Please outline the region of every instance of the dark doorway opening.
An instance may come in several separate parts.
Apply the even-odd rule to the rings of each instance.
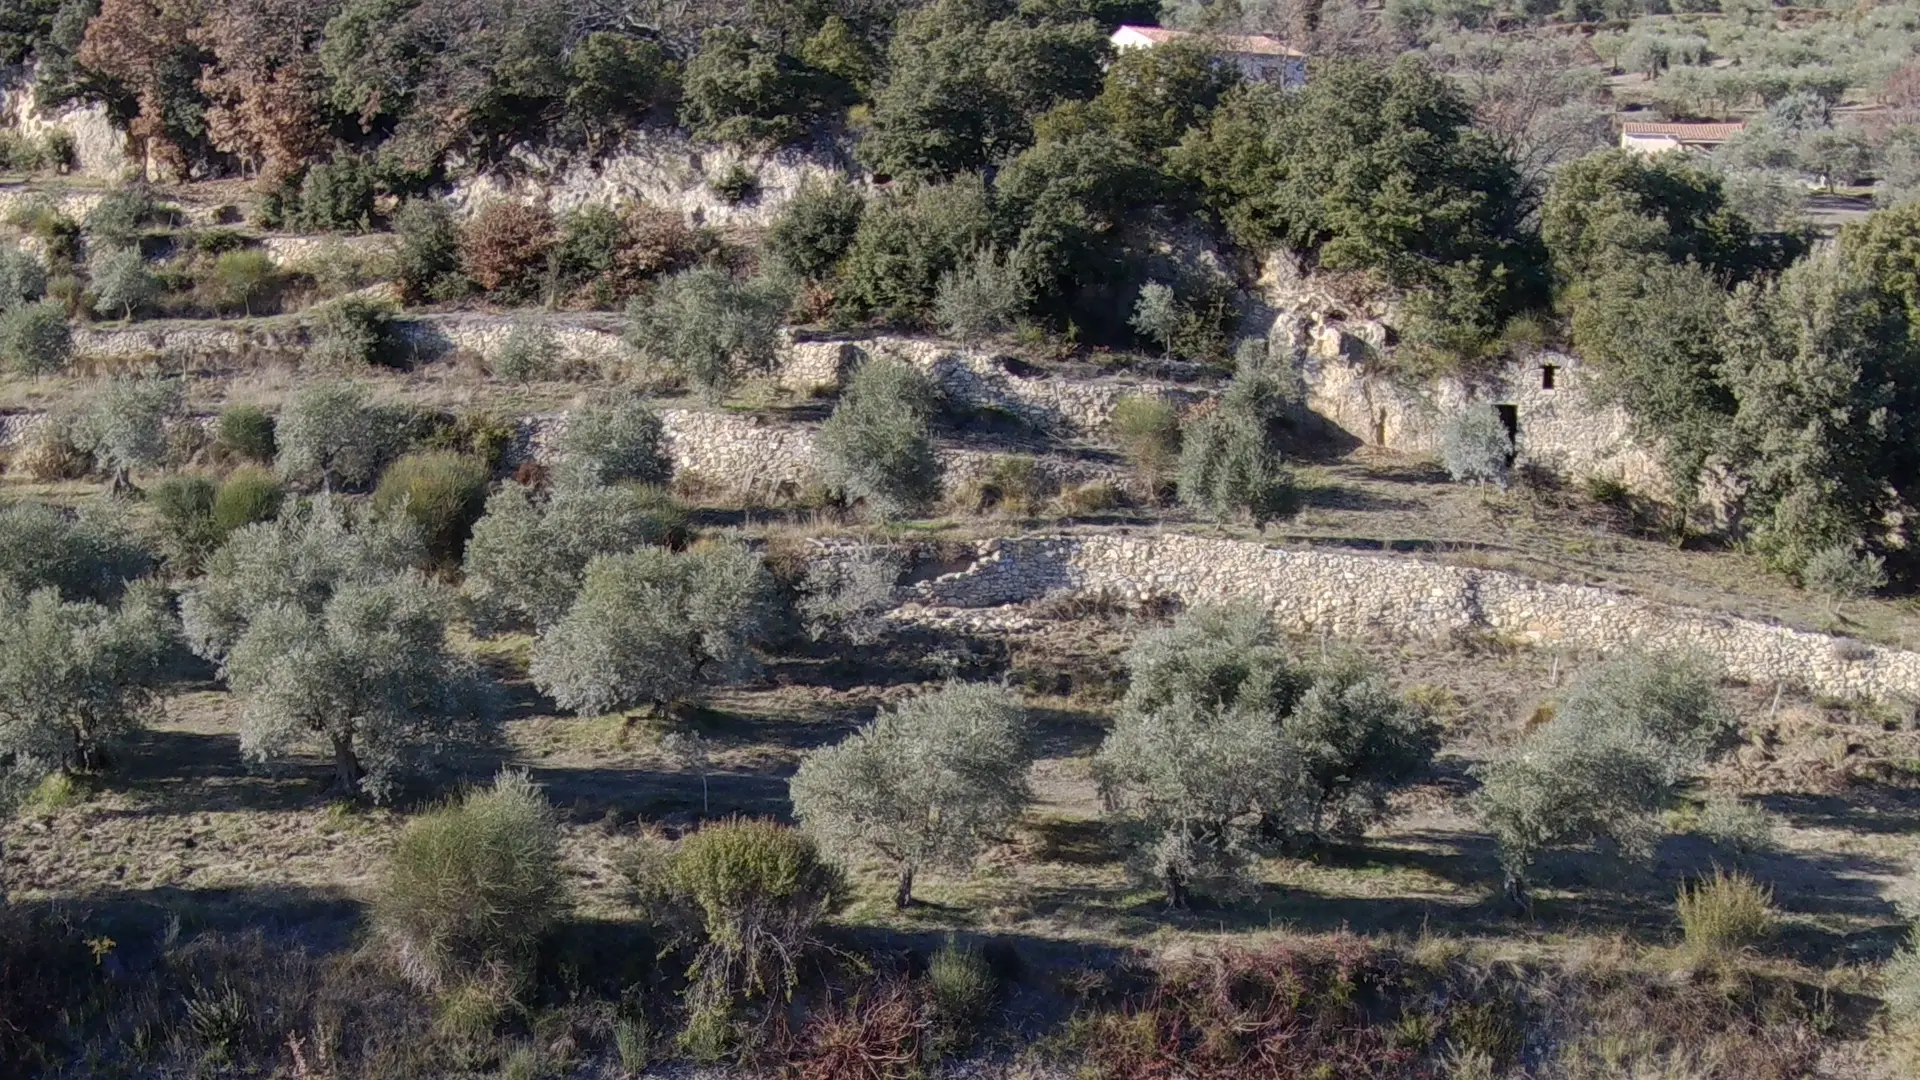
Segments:
[[[1557,365],[1546,364],[1541,366],[1541,389],[1546,390],[1554,390],[1557,374]]]
[[[1512,465],[1517,455],[1517,440],[1519,427],[1517,405],[1511,404],[1497,404],[1496,408],[1501,422],[1507,433],[1511,448],[1507,456],[1508,466]]]

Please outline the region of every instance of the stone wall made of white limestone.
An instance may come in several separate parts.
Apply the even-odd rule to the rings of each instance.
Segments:
[[[909,600],[924,609],[993,608],[1059,594],[1112,597],[1128,603],[1171,597],[1187,604],[1257,603],[1289,631],[1327,631],[1343,637],[1405,636],[1439,638],[1474,632],[1494,633],[1535,647],[1559,647],[1600,652],[1690,650],[1713,660],[1730,678],[1756,683],[1786,682],[1818,694],[1906,703],[1920,702],[1920,653],[1865,645],[1861,642],[1705,611],[1674,607],[1603,588],[1542,582],[1515,574],[1394,557],[1270,547],[1254,542],[1164,534],[1149,536],[1026,537],[986,541],[974,566],[913,586]]]

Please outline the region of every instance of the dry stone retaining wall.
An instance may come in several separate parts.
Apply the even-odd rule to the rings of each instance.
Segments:
[[[1028,537],[986,541],[973,567],[914,585],[902,617],[940,616],[940,609],[999,607],[1058,593],[1109,596],[1132,602],[1171,597],[1190,604],[1248,601],[1265,606],[1288,631],[1326,630],[1345,637],[1406,635],[1441,638],[1463,633],[1492,632],[1543,648],[1556,646],[1610,653],[1626,650],[1691,650],[1710,658],[1734,679],[1760,683],[1785,681],[1819,694],[1905,703],[1920,702],[1920,652],[1866,646],[1858,641],[1699,610],[1674,607],[1602,588],[1546,583],[1514,574],[1392,557],[1268,547],[1258,543],[1169,534],[1153,536]]]

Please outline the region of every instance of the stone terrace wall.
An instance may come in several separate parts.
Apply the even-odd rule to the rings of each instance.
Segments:
[[[1493,632],[1541,647],[1561,646],[1608,653],[1632,649],[1690,649],[1712,658],[1734,679],[1760,683],[1785,681],[1819,694],[1907,703],[1920,702],[1920,653],[1867,646],[1856,641],[1697,610],[1673,607],[1601,588],[1544,583],[1513,574],[1383,556],[1272,548],[1256,543],[1168,534],[1156,536],[1033,537],[986,541],[975,566],[913,586],[907,598],[922,608],[993,608],[1056,593],[1114,596],[1129,602],[1171,597],[1187,603],[1257,602],[1270,610],[1279,624],[1291,631],[1326,629],[1339,635],[1445,637],[1460,633]]]

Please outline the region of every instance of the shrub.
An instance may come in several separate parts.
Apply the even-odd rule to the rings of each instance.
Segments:
[[[403,203],[393,217],[393,229],[395,234],[394,273],[404,300],[409,303],[452,299],[465,291],[468,285],[461,272],[460,228],[447,207],[435,200],[414,198]]]
[[[837,175],[825,181],[809,177],[786,205],[768,233],[768,252],[784,267],[804,279],[819,282],[828,281],[852,244],[866,204],[861,192],[841,176]]]
[[[933,317],[943,332],[965,343],[1009,329],[1024,306],[1021,285],[1010,267],[996,256],[992,249],[981,249],[955,267],[944,272],[939,279],[933,302]]]
[[[536,685],[563,708],[589,715],[648,703],[665,708],[687,697],[700,686],[738,682],[755,669],[752,646],[767,637],[774,619],[771,579],[759,557],[741,545],[717,544],[678,554],[647,547],[622,555],[601,555],[587,565],[581,587],[566,614],[535,641],[530,673]]]
[[[742,163],[735,162],[711,181],[712,190],[726,203],[735,205],[747,202],[758,196],[760,188],[759,180],[756,174]]]
[[[221,540],[246,526],[272,520],[278,515],[284,499],[284,490],[268,470],[250,465],[235,469],[219,487],[211,509],[212,522]]]
[[[0,591],[0,754],[14,769],[24,763],[41,769],[93,769],[103,764],[106,751],[120,738],[138,728],[152,711],[161,664],[173,637],[163,595],[144,588],[129,590],[117,610],[89,601],[65,601],[53,587],[27,594]]]
[[[737,283],[727,271],[711,266],[682,271],[661,282],[650,295],[637,300],[629,307],[630,328],[627,340],[642,354],[665,365],[709,398],[716,398],[746,376],[771,370],[777,358],[778,329],[789,302],[784,290],[768,279]]]
[[[822,106],[816,77],[789,55],[761,45],[743,30],[722,25],[706,31],[694,56],[686,63],[680,118],[700,138],[718,142],[777,143],[802,135]]]
[[[162,290],[159,279],[151,272],[136,248],[109,248],[101,251],[91,259],[88,270],[92,288],[94,310],[103,316],[122,315],[130,321],[139,310],[157,298]]]
[[[1920,929],[1910,933],[1906,942],[1886,963],[1882,971],[1882,995],[1889,1014],[1900,1025],[1912,1025],[1920,1021]]]
[[[501,773],[491,786],[408,822],[397,839],[374,905],[374,918],[413,979],[432,988],[460,981],[482,981],[516,988],[529,983],[540,943],[556,923],[566,903],[557,819],[542,792],[522,773]]]
[[[257,406],[235,405],[222,410],[216,421],[214,443],[216,451],[226,459],[264,464],[272,463],[277,453],[275,420],[272,415]]]
[[[26,375],[39,375],[65,369],[72,354],[72,334],[65,312],[57,302],[43,302],[15,306],[0,312],[0,361],[11,371]]]
[[[1148,492],[1157,495],[1169,483],[1179,459],[1180,443],[1179,411],[1171,402],[1156,396],[1130,395],[1116,403],[1110,419],[1110,430],[1134,466]]]
[[[162,480],[149,491],[148,498],[157,519],[161,551],[176,574],[183,578],[196,573],[201,563],[218,545],[224,537],[214,522],[213,511],[218,489],[210,479],[197,476],[171,476]]]
[[[268,296],[278,275],[271,258],[259,249],[248,248],[223,252],[216,258],[210,279],[214,307],[229,312],[237,309],[251,316],[253,305]]]
[[[1776,930],[1778,915],[1772,903],[1773,892],[1744,873],[1730,873],[1716,869],[1712,875],[1680,889],[1676,903],[1677,913],[1685,935],[1686,947],[1697,959],[1715,959],[1763,940]]]
[[[627,391],[604,392],[569,414],[567,425],[554,444],[558,459],[557,474],[562,486],[593,486],[626,482],[663,485],[670,479],[672,466],[665,452],[664,433],[660,419],[643,397]]]
[[[35,256],[16,247],[0,248],[0,310],[6,310],[39,300],[45,294],[47,281],[46,270]]]
[[[1805,587],[1826,597],[1832,606],[1842,600],[1859,599],[1884,588],[1888,582],[1883,558],[1875,554],[1856,551],[1853,544],[1837,544],[1825,547],[1813,553],[1802,568],[1800,576]]]
[[[184,410],[184,388],[179,380],[163,378],[130,379],[114,377],[105,383],[79,421],[78,434],[83,444],[89,447],[98,466],[110,471],[115,493],[131,489],[130,475],[134,470],[160,467],[168,452],[167,425]]]
[[[1513,440],[1493,405],[1479,404],[1465,407],[1448,417],[1443,425],[1441,455],[1444,466],[1456,482],[1493,483],[1504,491],[1508,484],[1515,448]]]
[[[357,384],[341,381],[314,384],[301,388],[289,398],[276,424],[277,468],[282,477],[298,483],[316,484],[329,490],[336,485],[356,487],[372,483],[399,442],[390,420],[367,402],[366,391]]]
[[[309,232],[346,231],[364,231],[370,227],[374,210],[375,188],[372,171],[360,157],[341,153],[329,161],[315,164],[308,169],[300,185],[297,211],[290,220],[296,229]]]
[[[630,207],[625,216],[626,242],[615,258],[623,290],[630,291],[630,286],[683,265],[698,255],[712,240],[710,235],[697,232],[689,227],[680,213],[642,204]]]
[[[404,360],[393,324],[393,309],[384,303],[359,297],[346,297],[321,306],[314,311],[311,322],[308,363],[320,370],[350,373],[372,366],[402,367]]]
[[[388,466],[373,494],[372,504],[376,514],[402,514],[418,528],[429,555],[443,566],[458,565],[473,525],[481,515],[487,499],[489,471],[484,463],[471,456],[445,451],[430,451],[405,455]]]
[[[55,589],[64,600],[110,602],[119,596],[127,583],[147,572],[151,561],[149,554],[121,529],[99,519],[76,515],[37,503],[17,502],[0,508],[0,582],[23,596],[41,589]]]
[[[1291,474],[1270,445],[1264,422],[1260,419],[1222,407],[1193,421],[1182,431],[1177,488],[1180,501],[1189,507],[1221,521],[1243,516],[1249,517],[1258,526],[1293,513],[1298,508],[1298,494]]]
[[[837,745],[808,753],[789,785],[796,817],[824,849],[844,863],[872,853],[889,861],[897,871],[896,907],[910,906],[915,875],[922,866],[963,869],[1018,819],[1032,797],[1025,778],[1033,758],[1025,711],[1011,692],[997,686],[956,684],[882,711],[876,719]]]
[[[1691,831],[1722,847],[1742,853],[1752,853],[1770,850],[1775,846],[1774,817],[1761,807],[1730,796],[1715,796],[1707,799],[1692,823]]]
[[[841,311],[856,318],[877,318],[887,322],[911,324],[923,322],[931,315],[941,276],[993,242],[993,213],[985,187],[977,178],[965,178],[944,184],[921,184],[877,198],[863,210],[858,228],[839,268],[835,299]]]
[[[663,490],[629,485],[562,489],[543,505],[536,503],[525,486],[505,484],[488,499],[485,513],[474,526],[465,554],[466,589],[475,604],[478,623],[485,632],[503,626],[544,630],[563,617],[576,596],[587,567],[595,556],[625,553],[644,546],[680,546],[686,538],[686,515]]]
[[[549,252],[556,239],[554,219],[546,209],[508,201],[493,201],[482,207],[462,230],[459,247],[462,270],[485,292],[509,299],[528,299],[537,295],[545,277]]]
[[[802,832],[768,821],[737,818],[705,826],[683,839],[669,867],[671,886],[693,907],[705,940],[689,973],[696,1005],[717,1005],[737,997],[788,996],[797,984],[799,961],[810,946],[818,923],[843,903],[844,883],[839,872],[822,858],[813,841]]]
[[[49,414],[27,432],[24,445],[11,462],[14,466],[41,482],[77,479],[87,476],[93,468],[93,459],[90,449],[82,443],[75,414],[70,409],[64,408]]]
[[[896,361],[875,358],[861,364],[815,441],[824,479],[844,500],[864,505],[870,513],[882,518],[902,517],[924,508],[937,495],[940,476],[929,424],[935,408],[934,388],[918,371]]]
[[[558,374],[561,356],[558,341],[552,331],[543,326],[524,322],[515,324],[490,365],[493,374],[498,378],[525,383],[553,378]]]
[[[984,958],[978,950],[960,947],[951,936],[929,959],[925,984],[934,1026],[934,1051],[940,1054],[962,1054],[971,1046],[987,1017],[997,988],[996,981]]]
[[[85,216],[83,230],[95,244],[104,247],[120,248],[134,245],[138,240],[142,229],[158,217],[159,209],[149,188],[137,184],[118,188],[108,192]]]
[[[881,550],[864,546],[850,552],[838,552],[810,563],[800,585],[796,607],[806,633],[815,640],[835,635],[853,645],[866,645],[878,640],[886,628],[882,616],[892,605],[894,586],[902,571],[900,560]]]

